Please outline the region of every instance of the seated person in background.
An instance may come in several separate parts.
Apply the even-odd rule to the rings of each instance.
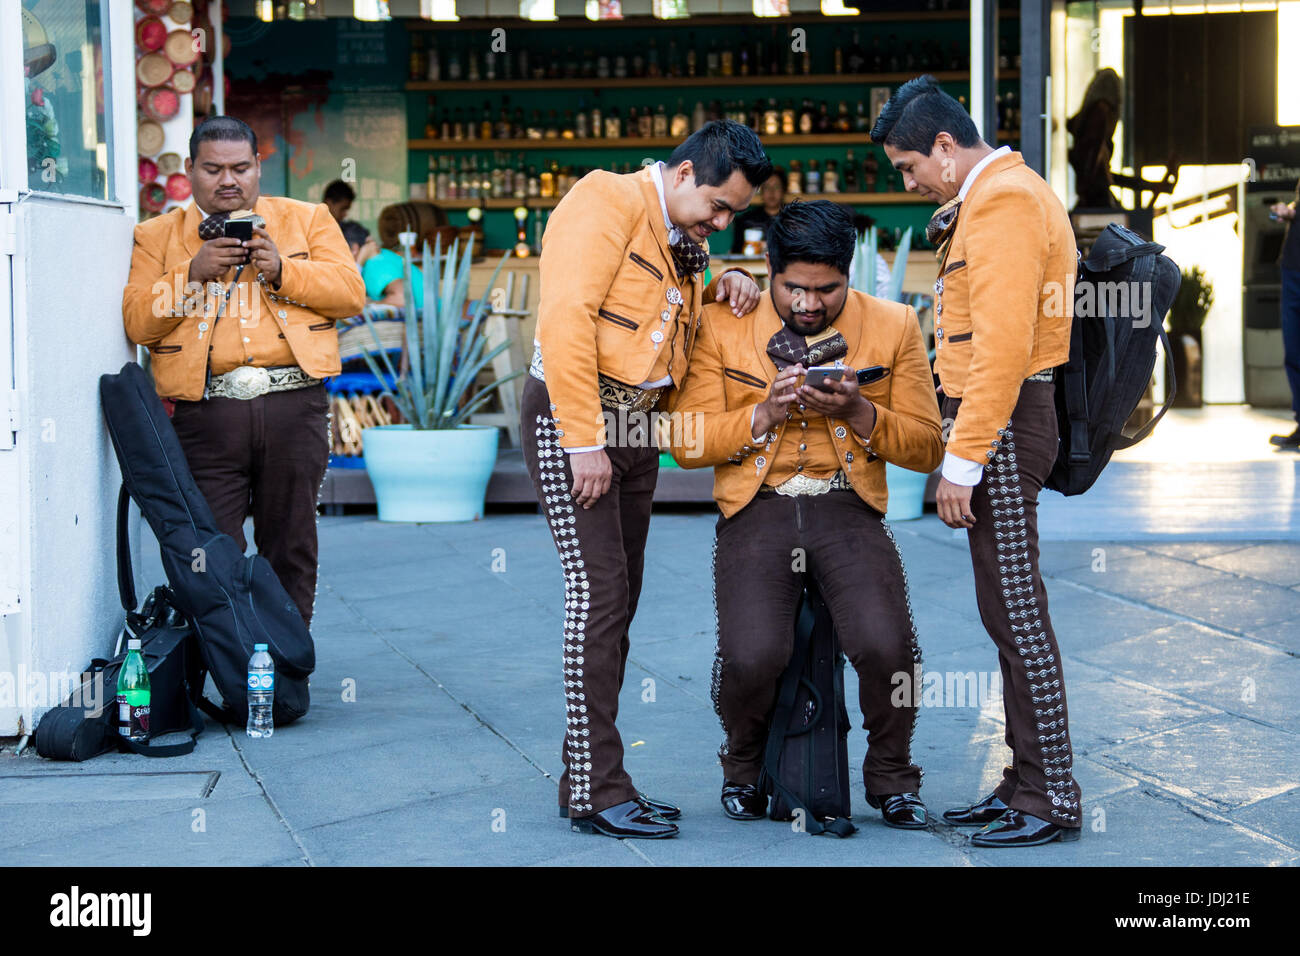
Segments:
[[[366,262],[380,251],[378,244],[364,226],[355,221],[348,220],[340,223],[345,240],[359,268],[363,267]]]
[[[761,229],[765,241],[769,224],[784,204],[787,185],[787,175],[784,169],[775,166],[772,173],[759,189],[760,206],[749,208],[737,215],[733,222],[732,254],[740,254],[744,252],[745,233],[747,229]]]
[[[322,202],[326,205],[334,219],[341,224],[345,221],[357,194],[349,184],[342,180],[334,180],[327,185],[323,193]]]
[[[405,304],[404,286],[405,260],[395,233],[390,235],[385,231],[381,222],[379,249],[363,263],[359,262],[368,300],[401,307]],[[416,308],[423,308],[423,281],[421,268],[417,265],[413,267],[413,283]],[[423,238],[416,248],[423,248]]]

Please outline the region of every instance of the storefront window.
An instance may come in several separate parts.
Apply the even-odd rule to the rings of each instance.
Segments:
[[[109,200],[116,198],[112,193],[110,135],[111,125],[105,79],[104,28],[104,2],[71,3],[66,0],[23,0],[21,13],[23,34],[25,83],[24,88],[29,189],[39,191]]]

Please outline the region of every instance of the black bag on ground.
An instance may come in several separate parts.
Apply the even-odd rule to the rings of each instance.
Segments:
[[[100,377],[101,402],[127,490],[140,507],[160,545],[162,562],[178,607],[184,612],[197,634],[203,661],[223,701],[220,707],[201,697],[200,706],[218,721],[239,724],[247,722],[247,665],[257,643],[266,643],[276,669],[273,715],[274,724],[281,727],[303,716],[309,707],[308,678],[315,666],[314,642],[298,610],[263,555],[245,556],[232,538],[218,531],[210,508],[195,484],[177,436],[149,378],[140,366],[128,362],[119,374]]]
[[[37,754],[50,759],[82,761],[117,748],[152,757],[168,757],[191,753],[205,725],[196,705],[202,694],[205,674],[196,636],[180,610],[176,608],[169,588],[157,586],[137,613],[126,520],[129,500],[124,489],[119,496],[117,526],[118,587],[127,621],[112,660],[95,659],[68,701],[46,712],[38,723],[35,735]],[[168,745],[141,744],[120,735],[116,697],[117,678],[126,655],[122,640],[138,636],[150,681],[150,739],[177,732],[189,732],[190,740]]]
[[[770,795],[769,817],[774,820],[790,820],[801,810],[806,833],[847,837],[857,830],[851,822],[850,793],[847,752],[849,722],[845,705],[843,672],[846,661],[839,647],[831,614],[810,578],[805,578],[805,590],[797,612],[793,656],[780,681],[778,697],[771,716],[759,790]]]
[[[1156,242],[1148,242],[1127,228],[1111,222],[1095,242],[1087,258],[1080,263],[1075,286],[1075,309],[1068,362],[1056,370],[1056,403],[1060,441],[1057,459],[1045,485],[1068,496],[1080,494],[1089,489],[1116,450],[1131,447],[1149,435],[1171,405],[1176,386],[1170,346],[1163,322],[1181,283],[1179,268]],[[1167,364],[1166,401],[1157,413],[1130,438],[1121,431],[1144,395],[1156,364],[1156,341],[1163,343]]]

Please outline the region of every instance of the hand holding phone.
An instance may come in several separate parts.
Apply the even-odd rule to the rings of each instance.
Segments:
[[[830,392],[835,390],[828,383],[838,383],[843,379],[845,368],[838,366],[814,366],[807,370],[804,384],[809,387],[817,388],[823,391]]]

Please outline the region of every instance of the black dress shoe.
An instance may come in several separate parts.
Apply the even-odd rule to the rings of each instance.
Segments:
[[[636,800],[632,799],[605,809],[593,815],[569,819],[571,829],[578,832],[595,833],[622,839],[654,839],[672,837],[678,834],[679,828]]]
[[[657,813],[666,820],[678,820],[682,814],[680,808],[668,803],[651,799],[638,791],[636,800]],[[561,806],[558,810],[558,815],[562,818],[568,818],[569,814],[567,807]]]
[[[942,814],[943,820],[950,825],[957,827],[970,826],[982,826],[991,823],[1001,817],[1009,808],[996,794],[991,794],[982,800],[969,806],[946,811]]]
[[[1300,449],[1300,426],[1295,431],[1289,435],[1275,435],[1270,437],[1270,443],[1277,447],[1289,449]]]
[[[1056,840],[1071,842],[1080,839],[1081,828],[1065,828],[1015,809],[1009,809],[1001,817],[972,836],[970,842],[972,846],[989,847],[1024,847],[1040,845]]]
[[[725,815],[736,820],[755,820],[765,818],[768,800],[767,795],[759,792],[755,784],[738,784],[725,780],[720,797]]]
[[[866,800],[871,807],[881,810],[883,819],[887,826],[902,829],[924,829],[928,823],[928,811],[916,792],[908,792],[878,797],[867,791]]]

